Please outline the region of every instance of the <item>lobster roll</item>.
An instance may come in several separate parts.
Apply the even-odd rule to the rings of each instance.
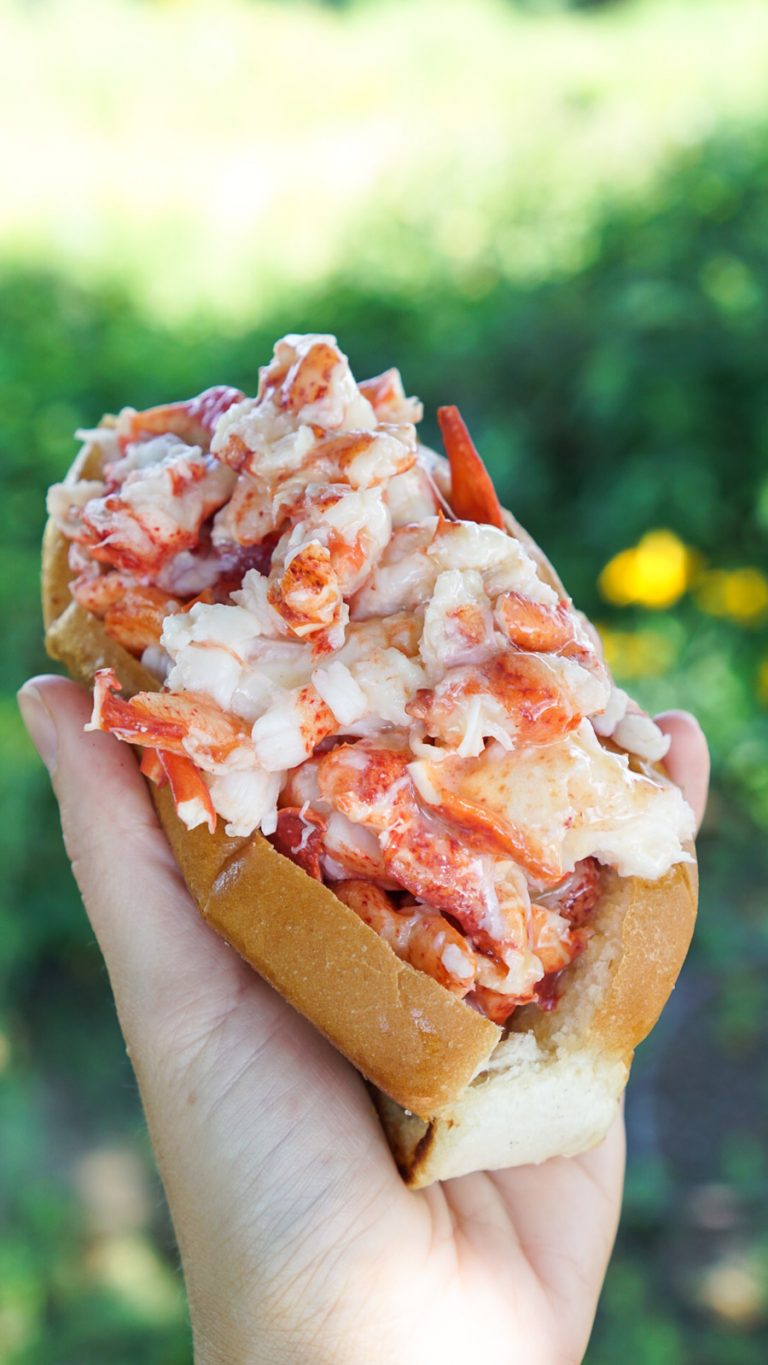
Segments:
[[[128,408],[81,435],[85,443],[67,478],[50,489],[42,565],[47,651],[93,691],[92,725],[135,747],[162,823],[193,897],[208,922],[354,1064],[369,1083],[395,1158],[410,1185],[582,1151],[604,1137],[625,1086],[634,1049],[655,1023],[683,962],[697,913],[693,814],[664,772],[665,736],[611,680],[594,627],[578,612],[544,554],[503,507],[457,407],[437,411],[446,454],[438,455],[419,442],[421,403],[405,394],[397,369],[358,384],[333,336],[290,335],[278,342],[253,398],[227,386],[141,412]]]

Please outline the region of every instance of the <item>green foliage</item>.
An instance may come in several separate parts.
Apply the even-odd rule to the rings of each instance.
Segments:
[[[554,280],[512,282],[490,264],[471,288],[448,271],[420,289],[349,271],[311,293],[287,293],[253,329],[218,331],[201,320],[173,329],[148,320],[125,290],[89,291],[54,273],[7,271],[0,278],[0,455],[6,491],[0,505],[0,596],[7,638],[0,665],[0,749],[4,804],[0,914],[0,1033],[11,1046],[0,1103],[3,1139],[0,1201],[0,1342],[5,1331],[8,1361],[147,1360],[169,1365],[189,1358],[179,1300],[126,1297],[96,1271],[69,1171],[82,1145],[110,1143],[139,1117],[100,965],[64,860],[48,789],[16,720],[11,689],[43,662],[36,575],[45,486],[62,474],[75,450],[69,433],[128,402],[139,407],[225,380],[252,390],[275,335],[305,328],[338,332],[359,376],[397,362],[428,408],[427,435],[437,440],[433,412],[439,402],[459,402],[507,502],[549,551],[583,608],[623,636],[650,629],[666,649],[664,669],[625,679],[649,706],[690,705],[701,713],[714,750],[717,786],[702,850],[703,907],[692,963],[664,1021],[641,1056],[629,1106],[635,1140],[624,1230],[590,1357],[591,1365],[607,1365],[621,1355],[645,1365],[765,1359],[765,1317],[728,1319],[712,1289],[711,1268],[736,1239],[749,1249],[768,1206],[768,1176],[757,1134],[765,1132],[768,1097],[765,1038],[768,920],[765,913],[768,725],[758,677],[768,651],[765,621],[713,615],[691,591],[659,613],[606,605],[595,586],[599,569],[651,527],[667,527],[715,568],[768,567],[768,390],[764,339],[768,317],[768,145],[762,128],[688,147],[647,195],[604,214],[591,231],[582,266]],[[692,1195],[710,1184],[730,1189],[736,1201],[726,1235],[705,1234]],[[157,1275],[174,1283],[168,1229],[154,1224],[144,1232],[157,1251]],[[681,1278],[668,1270],[681,1256],[691,1273]],[[708,1235],[707,1261],[695,1259]]]

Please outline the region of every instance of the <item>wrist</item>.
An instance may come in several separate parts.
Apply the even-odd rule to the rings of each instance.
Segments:
[[[193,1325],[193,1353],[195,1365],[379,1365],[379,1357],[364,1347],[360,1340],[342,1342],[338,1333],[323,1333],[323,1340],[313,1339],[298,1328],[274,1329],[256,1321],[246,1324],[227,1324],[212,1330],[211,1324]],[[390,1357],[387,1365],[393,1365]]]
[[[298,1287],[289,1301],[277,1307],[268,1302],[268,1296],[258,1302],[246,1295],[237,1295],[232,1289],[219,1295],[217,1303],[211,1303],[209,1294],[203,1304],[190,1293],[190,1309],[195,1365],[393,1365],[393,1357],[386,1352],[381,1356],[376,1345],[367,1339],[359,1324],[347,1328],[339,1321],[340,1311],[333,1305],[310,1319]]]

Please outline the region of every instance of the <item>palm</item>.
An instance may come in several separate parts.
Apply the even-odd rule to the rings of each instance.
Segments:
[[[209,1149],[226,1159],[209,1194],[217,1206],[220,1225],[238,1227],[239,1254],[251,1259],[251,1274],[257,1283],[265,1243],[284,1272],[309,1334],[321,1329],[329,1301],[339,1322],[349,1322],[349,1332],[382,1343],[382,1360],[458,1359],[471,1345],[500,1361],[550,1362],[580,1359],[590,1329],[596,1296],[615,1232],[623,1168],[623,1133],[619,1124],[600,1149],[573,1160],[493,1174],[475,1174],[413,1194],[402,1186],[360,1076],[299,1017],[217,942],[210,945],[217,961],[201,999],[195,972],[186,987],[194,985],[195,1009],[174,1008],[166,1055],[182,1094],[198,1090],[206,1077],[205,1132],[188,1133],[193,1152]],[[262,1191],[253,1228],[242,1222],[242,1202],[254,1188]]]
[[[61,806],[64,835],[83,897],[108,966],[120,1019],[135,1067],[182,1254],[199,1361],[368,1362],[464,1361],[470,1351],[502,1365],[524,1359],[530,1365],[581,1360],[615,1230],[623,1167],[623,1131],[619,1122],[602,1146],[578,1158],[498,1173],[471,1175],[415,1194],[403,1188],[361,1078],[321,1037],[222,943],[197,915],[157,821],[136,764],[124,747],[106,735],[82,733],[89,710],[87,695],[60,678],[39,679],[36,692],[56,734],[54,784]],[[699,815],[704,807],[708,762],[703,738],[691,719],[673,713],[663,722],[674,738],[668,765]]]

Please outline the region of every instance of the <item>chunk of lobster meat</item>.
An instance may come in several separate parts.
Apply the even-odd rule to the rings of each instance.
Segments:
[[[469,760],[448,756],[438,761],[418,760],[410,764],[409,769],[420,802],[441,822],[458,833],[464,846],[491,853],[498,858],[511,859],[535,881],[546,886],[562,880],[561,866],[553,850],[532,831],[528,823],[510,818],[503,804],[485,801],[482,786],[475,790],[465,779],[471,778],[475,765]]]
[[[408,945],[408,960],[412,966],[427,973],[455,995],[464,998],[473,985],[476,959],[474,951],[468,941],[452,924],[436,911],[422,907],[415,907],[412,915],[413,923]]]
[[[494,611],[495,620],[510,643],[519,649],[546,654],[556,653],[576,662],[596,677],[602,684],[602,705],[609,702],[610,686],[607,671],[594,642],[567,600],[562,599],[554,604],[535,601],[518,591],[508,591],[497,598]]]
[[[338,647],[343,641],[343,629],[346,619],[346,608],[338,580],[332,564],[330,551],[318,541],[314,540],[305,545],[294,554],[282,569],[274,570],[270,578],[268,600],[292,635],[301,640],[332,633],[334,646]]]
[[[177,814],[186,827],[191,830],[202,824],[206,824],[210,833],[214,833],[216,827],[217,819],[210,792],[202,775],[191,759],[183,755],[160,750],[158,754],[169,784]]]
[[[613,685],[609,701],[603,713],[593,718],[593,727],[598,735],[611,739],[617,747],[649,763],[659,763],[666,755],[670,745],[670,737],[664,734],[653,719],[644,712],[625,692]]]
[[[414,610],[430,599],[439,570],[427,552],[434,541],[437,517],[425,523],[401,526],[394,531],[370,577],[355,596],[351,606],[352,619],[361,621],[386,618],[398,613]]]
[[[333,711],[324,701],[316,687],[311,683],[283,694],[255,722],[251,731],[253,747],[258,764],[267,772],[283,772],[299,765],[312,755],[319,744],[337,732],[339,723]]]
[[[416,424],[423,418],[423,405],[417,398],[406,396],[399,370],[395,367],[390,369],[359,384],[360,393],[372,406],[379,422],[401,423],[406,422]]]
[[[147,748],[143,751],[140,767],[142,774],[154,784],[160,786],[169,785],[177,814],[186,827],[191,830],[204,823],[212,834],[216,829],[217,818],[209,789],[200,772],[190,758],[180,754]]]
[[[490,943],[484,944],[484,950],[477,953],[477,971],[475,991],[469,1002],[499,1025],[503,1025],[515,1009],[532,1001],[543,974],[542,967],[530,943],[529,907],[520,915],[517,931],[507,943],[501,945]]]
[[[501,992],[493,988],[477,984],[467,999],[467,1003],[471,1005],[492,1022],[501,1027],[505,1026],[516,1009],[522,1005],[530,1003],[534,996],[534,991],[518,996]]]
[[[504,531],[505,525],[502,510],[490,477],[457,407],[448,406],[439,408],[437,415],[451,471],[451,507],[458,519],[489,524]]]
[[[531,879],[553,888],[583,859],[594,856],[601,864],[615,867],[619,875],[653,879],[672,862],[686,860],[678,845],[691,837],[692,817],[677,788],[659,784],[632,770],[624,756],[603,747],[586,719],[574,731],[549,745],[506,750],[496,743],[488,744],[481,755],[471,761],[449,755],[427,772],[435,787],[454,787],[465,801],[503,817],[506,821],[527,831],[542,871],[530,870]],[[595,807],[595,792],[599,792],[601,806]]]
[[[520,947],[494,949],[490,957],[481,952],[477,958],[477,980],[471,1003],[502,1027],[516,1009],[535,1000],[544,1009],[554,1009],[553,983],[584,949],[589,931],[576,928],[555,912],[538,903],[528,907]]]
[[[497,599],[494,611],[495,617],[506,638],[519,649],[534,652],[559,652],[575,641],[575,622],[569,610],[568,602],[562,600],[553,605],[533,601],[517,590],[501,594]]]
[[[293,527],[276,547],[275,560],[287,561],[306,544],[317,542],[328,550],[332,567],[343,595],[347,598],[358,589],[368,576],[391,535],[391,520],[387,504],[376,489],[353,490],[347,485],[330,484],[321,486],[309,485],[289,509]]]
[[[140,772],[153,784],[161,787],[167,784],[168,779],[158,751],[150,748],[143,748],[140,763]]]
[[[278,810],[276,829],[269,839],[275,850],[293,861],[310,876],[319,881],[323,879],[321,862],[324,846],[325,819],[314,810],[295,807],[283,807]]]
[[[411,785],[408,773],[409,753],[404,741],[400,747],[362,742],[355,744],[339,744],[318,760],[317,779],[321,796],[350,820],[378,833],[388,830],[396,816],[398,799],[410,790]]]
[[[589,857],[577,862],[573,871],[569,874],[553,889],[535,898],[537,904],[555,912],[575,928],[583,927],[590,918],[599,900],[602,888],[602,871],[597,858]]]
[[[325,830],[323,868],[327,877],[332,880],[352,878],[364,878],[395,889],[397,885],[388,874],[379,840],[372,831],[352,822],[338,810],[332,810],[328,816]]]
[[[481,575],[487,596],[493,601],[503,592],[515,590],[523,593],[534,601],[554,604],[559,600],[553,589],[539,577],[537,564],[526,546],[519,540],[493,524],[479,523],[469,520],[449,520],[443,516],[438,516],[428,554],[438,571],[453,569],[478,571]]]
[[[402,610],[412,610],[430,600],[439,575],[446,571],[469,572],[481,575],[484,594],[493,602],[501,592],[516,590],[537,601],[556,603],[558,599],[552,589],[537,576],[536,564],[527,550],[520,542],[495,526],[477,524],[471,521],[452,521],[439,514],[425,517],[416,524],[398,525],[373,572],[352,603],[352,617],[356,619],[387,615]]]
[[[420,447],[418,460],[412,468],[401,474],[393,476],[386,485],[386,497],[390,512],[392,525],[395,529],[421,522],[434,516],[440,506],[440,496],[429,470],[423,462],[422,451]]]
[[[313,756],[297,767],[288,770],[281,787],[279,802],[280,807],[301,807],[310,805],[321,814],[327,815],[330,808],[323,800],[320,792],[317,771],[321,759]]]
[[[448,669],[465,665],[486,662],[498,651],[498,642],[494,629],[489,600],[485,594],[481,574],[472,570],[450,570],[439,573],[432,596],[426,608],[419,652],[432,681],[438,681]]]
[[[212,542],[215,547],[226,547],[232,545],[247,547],[259,545],[276,531],[278,524],[269,490],[264,481],[248,473],[239,473],[230,498],[217,512],[212,526]]]
[[[327,682],[322,685],[324,698],[344,723],[344,733],[363,737],[393,729],[406,730],[411,725],[405,707],[427,680],[417,655],[420,621],[415,617],[401,614],[384,621],[369,621],[348,626],[345,631],[345,641],[326,670]],[[338,710],[336,696],[344,698],[344,715]],[[331,675],[339,673],[338,683]]]
[[[361,394],[353,378],[347,358],[331,334],[287,335],[275,345],[272,362],[260,370],[259,401],[269,400],[279,410],[286,410],[299,422],[329,430],[355,426],[364,427],[373,425],[375,420],[371,404]]]
[[[106,633],[136,657],[140,657],[147,648],[159,645],[165,620],[170,615],[182,611],[182,603],[176,598],[156,587],[138,583],[128,575],[116,572],[106,574],[82,576],[71,584],[72,595],[81,606],[103,620]]]
[[[228,386],[220,385],[209,388],[193,398],[158,406],[142,411],[126,408],[120,414],[117,421],[116,432],[121,449],[125,450],[128,445],[168,433],[175,435],[188,444],[207,448],[222,414],[245,397],[241,390]]]
[[[501,654],[486,664],[449,669],[435,688],[419,692],[407,708],[409,715],[424,725],[427,734],[443,742],[462,756],[475,756],[481,752],[486,739],[495,738],[507,747],[527,745],[545,745],[566,734],[578,725],[583,714],[551,664],[538,657],[516,651]]]
[[[47,513],[58,529],[67,539],[76,541],[82,534],[82,514],[87,505],[104,494],[105,486],[102,480],[80,480],[56,483],[49,488],[46,499]]]
[[[387,876],[415,896],[457,919],[466,933],[479,943],[504,940],[517,929],[517,919],[512,929],[504,916],[494,884],[492,856],[472,846],[462,831],[455,831],[420,808],[408,769],[409,753],[404,749],[363,741],[358,744],[340,744],[320,759],[317,770],[321,795],[350,820],[378,834]]]
[[[468,847],[463,839],[421,812],[415,801],[402,803],[396,820],[381,839],[387,873],[419,900],[423,900],[456,919],[464,931],[479,947],[490,943],[498,930],[498,903],[493,884],[491,858]]]
[[[346,482],[356,489],[377,487],[413,468],[417,459],[417,444],[415,428],[408,424],[381,424],[372,430],[351,431],[322,440],[313,449],[310,456],[311,466],[328,479]]]
[[[134,471],[127,476],[119,492],[91,501],[84,510],[82,518],[82,538],[94,559],[130,573],[154,577],[173,557],[197,544],[203,522],[229,499],[235,477],[232,471],[202,453],[199,448],[178,444],[159,462]]]
[[[94,678],[94,707],[88,729],[109,732],[128,742],[192,758],[200,766],[211,771],[233,759],[246,766],[253,761],[253,752],[247,725],[202,695],[185,692],[140,692],[126,702],[119,695],[122,688],[114,670],[107,668],[96,671]]]
[[[345,642],[339,656],[347,665],[364,664],[372,659],[374,655],[393,649],[410,659],[417,658],[422,627],[422,620],[419,613],[411,612],[393,613],[382,619],[375,618],[351,622],[347,628]]]
[[[180,599],[221,600],[226,601],[229,593],[227,582],[234,577],[239,582],[245,570],[240,568],[241,559],[245,560],[250,568],[251,555],[238,549],[224,555],[211,545],[207,535],[207,528],[202,527],[199,542],[193,548],[183,550],[166,561],[158,571],[152,575],[153,584],[167,593]]]
[[[539,904],[534,903],[531,907],[530,924],[530,939],[532,949],[539,961],[545,975],[559,971],[570,965],[583,950],[588,940],[589,931],[585,929],[577,929],[569,922],[554,912]]]
[[[282,774],[265,772],[260,766],[252,764],[246,767],[228,767],[220,769],[209,778],[211,797],[216,810],[226,822],[225,834],[235,837],[248,837],[258,828],[266,836],[273,834],[277,825],[277,802]]]
[[[354,879],[333,884],[334,893],[381,937],[385,940],[400,958],[429,975],[454,994],[463,998],[473,985],[475,973],[475,955],[464,937],[446,920],[429,907],[414,905],[398,910],[386,892],[369,881]]]

